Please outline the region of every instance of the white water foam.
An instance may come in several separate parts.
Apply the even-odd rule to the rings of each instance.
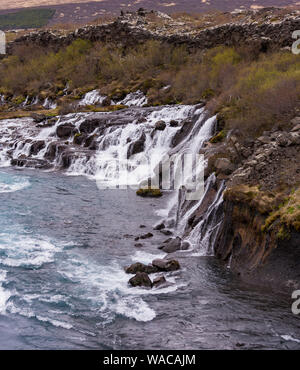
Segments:
[[[3,270],[0,270],[0,309],[0,314],[4,314],[6,311],[6,304],[11,295],[11,294],[7,289],[3,288],[3,284],[6,280],[7,271]]]
[[[290,335],[281,335],[281,339],[282,338],[287,341],[292,341],[298,343],[300,343],[300,339],[295,338]]]
[[[18,191],[26,188],[30,186],[30,182],[28,179],[20,177],[14,176],[15,177],[7,176],[9,175],[3,176],[0,172],[0,193],[9,193]]]
[[[35,238],[22,234],[21,235],[9,233],[0,233],[0,264],[4,266],[13,267],[36,268],[36,269],[42,267],[46,263],[54,262],[54,256],[60,249],[46,239]]]
[[[83,99],[79,102],[79,106],[83,106],[100,104],[103,102],[106,97],[100,94],[99,90],[92,90],[84,95]]]

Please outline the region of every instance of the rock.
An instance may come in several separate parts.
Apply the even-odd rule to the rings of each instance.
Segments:
[[[45,148],[45,142],[42,140],[41,140],[34,142],[31,146],[30,151],[30,155],[37,155],[38,152],[44,148]]]
[[[157,231],[164,229],[165,228],[165,224],[163,223],[161,223],[157,225],[154,227],[154,230],[159,230]]]
[[[189,120],[185,120],[182,125],[180,129],[178,130],[177,131],[173,137],[172,140],[171,145],[172,143],[172,147],[176,147],[181,141],[185,139],[192,129],[193,127],[193,122]]]
[[[174,120],[171,120],[170,123],[170,127],[178,127],[179,124],[178,121]]]
[[[160,276],[156,277],[153,281],[153,287],[158,287],[167,283],[167,282],[164,276]]]
[[[168,236],[172,235],[174,233],[172,231],[168,230],[161,229],[160,232],[165,235]]]
[[[153,237],[153,234],[149,232],[150,233],[145,234],[140,236],[140,239],[147,239]]]
[[[300,117],[296,117],[291,120],[291,124],[294,126],[300,126]]]
[[[33,113],[32,112],[31,116],[33,119],[35,123],[40,123],[46,120],[47,119],[46,115],[43,114]]]
[[[59,138],[63,138],[64,139],[69,138],[72,134],[76,132],[77,130],[74,125],[73,125],[69,123],[64,123],[66,124],[59,125],[56,130],[56,134]]]
[[[235,168],[233,164],[232,164],[228,158],[218,158],[215,162],[215,168],[216,168],[218,173],[222,173],[226,175],[228,175],[232,173],[233,172]]]
[[[300,131],[300,123],[298,124],[294,127],[293,127],[291,131],[293,132]]]
[[[138,272],[135,276],[130,279],[129,282],[133,287],[141,286],[145,287],[152,288],[152,283],[147,273],[143,272]]]
[[[290,135],[291,141],[292,141],[292,145],[300,145],[300,133],[296,132],[292,132]]]
[[[152,261],[152,265],[158,269],[159,271],[163,271],[167,272],[179,270],[180,269],[180,265],[178,261],[176,260],[158,259],[156,259]]]
[[[271,142],[271,138],[268,136],[261,136],[257,138],[257,142],[258,141],[263,144],[269,144]]]
[[[182,242],[181,246],[181,250],[188,250],[190,247],[190,243],[185,241],[186,242]]]
[[[101,105],[104,107],[110,106],[111,104],[111,99],[109,97],[105,97],[104,100],[103,100]]]
[[[78,133],[74,135],[73,143],[77,145],[82,145],[85,141],[87,137],[87,134],[83,133]]]
[[[167,253],[172,253],[176,251],[181,249],[181,238],[179,237],[175,237],[177,238],[173,238],[168,242],[160,247],[158,248],[160,249]]]
[[[291,136],[287,133],[286,132],[282,132],[277,136],[276,141],[279,146],[286,147],[291,145],[292,143]]]
[[[87,119],[81,123],[79,127],[79,131],[82,133],[91,133],[95,131],[95,129],[100,127],[104,128],[106,124],[106,119],[104,118],[89,118],[91,119]]]
[[[13,159],[11,160],[11,164],[12,166],[25,167],[41,169],[48,169],[52,167],[50,163],[46,160],[35,158],[35,159],[24,157],[23,158]]]
[[[139,272],[144,272],[148,274],[154,273],[158,272],[158,269],[154,266],[150,265],[146,265],[142,263],[138,262],[136,262],[130,266],[125,268],[125,272],[129,274],[135,274]]]
[[[142,248],[143,246],[143,244],[141,243],[135,243],[134,246],[138,248]]]
[[[146,139],[146,136],[144,132],[143,132],[139,139],[136,141],[131,143],[129,146],[127,154],[127,155],[128,160],[131,156],[144,151],[144,147]]]
[[[141,228],[146,228],[146,226],[142,224],[143,225],[138,226]]]
[[[166,125],[165,121],[161,120],[155,123],[155,130],[163,131],[166,127]]]

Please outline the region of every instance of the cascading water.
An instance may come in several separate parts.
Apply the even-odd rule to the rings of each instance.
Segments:
[[[0,140],[1,152],[0,160],[2,165],[8,165],[12,159],[18,164],[23,164],[24,160],[29,158],[28,165],[31,166],[32,161],[42,161],[49,160],[49,153],[54,144],[55,152],[52,160],[54,168],[62,165],[64,150],[70,155],[70,162],[66,171],[68,175],[85,175],[96,180],[98,187],[111,188],[129,186],[136,188],[146,180],[155,177],[155,173],[160,163],[164,163],[165,159],[176,152],[174,163],[175,173],[181,166],[180,157],[188,153],[194,156],[199,153],[205,142],[212,136],[216,121],[216,117],[209,117],[207,113],[203,107],[185,105],[181,106],[168,106],[156,108],[128,108],[126,115],[121,111],[117,113],[78,113],[60,117],[53,126],[43,128],[39,125],[33,125],[31,119],[6,120],[1,122],[1,136]],[[179,194],[185,194],[178,201],[178,191],[173,192],[167,209],[159,213],[165,216],[165,222],[171,225],[174,218],[176,222],[176,234],[187,239],[194,248],[207,245],[201,249],[203,254],[211,252],[208,247],[220,221],[219,218],[215,219],[210,214],[217,214],[218,207],[222,205],[222,186],[218,191],[207,214],[191,232],[187,234],[187,227],[190,218],[201,205],[209,188],[214,185],[213,174],[206,182],[202,198],[195,201],[185,200],[186,193],[179,189]],[[57,136],[57,129],[64,125],[72,125],[79,134],[86,120],[105,120],[105,126],[97,125],[89,133],[89,137],[93,137],[97,149],[92,151],[81,146],[74,146],[71,137],[62,142]],[[188,120],[192,122],[188,133],[182,136],[174,146],[173,139],[182,129],[181,123]],[[99,93],[95,90],[85,95],[85,103],[94,101],[99,98]],[[162,130],[155,130],[155,124],[159,121],[165,122],[166,127]],[[136,152],[130,153],[133,143],[140,143],[140,148]],[[206,162],[201,162],[197,170],[202,172]],[[211,227],[207,225],[206,219],[210,221]],[[171,126],[171,121],[179,123]],[[36,151],[36,143],[41,143]],[[182,183],[179,187],[186,185]]]
[[[225,186],[212,174],[206,179],[202,198],[194,200],[186,200],[187,189],[165,191],[165,196],[160,200],[137,198],[134,191],[102,191],[99,187],[127,184],[137,185],[155,174],[159,164],[174,154],[195,154],[205,151],[205,143],[214,132],[216,117],[210,117],[202,106],[134,107],[111,113],[77,113],[39,122],[26,118],[0,121],[0,165],[62,169],[70,176],[64,176],[58,171],[51,173],[41,171],[0,169],[0,306],[1,348],[77,349],[181,349],[185,348],[217,349],[235,348],[236,343],[245,343],[245,348],[299,348],[299,324],[285,307],[278,305],[278,296],[268,297],[243,288],[211,258],[194,258],[194,256],[211,255],[215,237],[222,217],[222,194]],[[181,270],[165,273],[168,285],[152,289],[130,288],[124,267],[134,262],[150,263],[156,258],[164,258],[166,254],[156,248],[165,242],[164,230],[153,230],[153,226],[161,221],[176,235],[189,242],[192,250],[179,251],[171,257],[179,258]],[[135,244],[134,238],[142,232],[152,231],[154,237]],[[144,159],[154,159],[148,166]],[[164,125],[157,126],[157,121],[164,121]],[[175,171],[179,164],[175,159]],[[118,170],[114,167],[117,158]]]

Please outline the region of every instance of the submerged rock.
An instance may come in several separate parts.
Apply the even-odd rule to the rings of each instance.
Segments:
[[[172,235],[174,233],[171,231],[166,229],[165,231],[165,229],[161,229],[160,232],[165,235],[168,236]]]
[[[153,234],[149,232],[149,233],[142,235],[138,238],[142,239],[146,239],[154,237],[153,236]]]

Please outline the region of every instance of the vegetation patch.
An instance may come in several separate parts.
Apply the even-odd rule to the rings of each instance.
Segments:
[[[289,232],[293,229],[300,232],[300,187],[296,190],[291,192],[291,194],[286,198],[284,202],[279,205],[277,210],[273,211],[266,220],[265,224],[262,228],[262,231],[268,231],[274,229],[278,230],[277,233],[277,237],[280,239],[285,239],[289,237]]]
[[[44,95],[57,100],[59,105],[63,105],[65,100],[78,100],[86,92],[93,89],[100,89],[101,93],[114,100],[120,100],[128,93],[141,90],[147,95],[149,105],[155,106],[163,104],[195,104],[205,100],[212,114],[218,114],[222,122],[222,130],[213,140],[221,141],[225,132],[237,128],[243,137],[256,137],[273,127],[275,123],[283,128],[288,128],[290,119],[295,115],[295,110],[300,107],[300,56],[287,51],[263,53],[253,56],[250,50],[221,46],[208,50],[189,50],[184,46],[178,46],[156,41],[148,41],[143,44],[125,48],[119,45],[77,39],[70,45],[59,50],[28,45],[16,45],[13,53],[0,61],[0,91],[4,91],[7,97]],[[67,96],[62,96],[66,85],[71,93]],[[87,107],[97,111],[99,107]]]

